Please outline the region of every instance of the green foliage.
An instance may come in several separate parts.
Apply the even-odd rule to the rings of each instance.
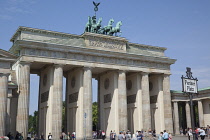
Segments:
[[[97,128],[98,118],[98,103],[97,102],[93,102],[92,107],[92,119],[93,123],[92,121],[93,125],[93,129],[96,129]]]
[[[37,132],[38,130],[38,111],[35,111],[33,115],[29,115],[29,123],[28,124],[29,132]]]

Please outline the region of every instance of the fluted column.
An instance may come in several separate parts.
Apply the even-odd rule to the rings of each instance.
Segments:
[[[142,80],[141,82],[142,86],[141,84],[142,88],[142,102],[143,106],[142,104],[143,120],[144,124],[143,125],[144,130],[147,130],[151,128],[151,117],[150,102],[149,84],[149,80],[148,73],[142,73]]]
[[[92,73],[91,68],[84,68],[83,86],[84,91],[83,102],[84,100],[83,105],[83,109],[85,115],[86,112],[86,117],[84,121],[85,128],[86,138],[88,139],[92,139]]]
[[[6,74],[0,73],[0,136],[5,136],[6,134],[6,123],[7,107],[7,99],[8,83],[8,74]]]
[[[24,62],[20,62],[18,66],[19,67],[18,82],[19,95],[18,98],[18,106],[17,113],[16,130],[23,133],[23,137],[26,138],[27,136],[28,130],[28,126],[29,108],[30,90],[30,63]]]
[[[54,65],[54,72],[53,87],[52,104],[53,108],[52,115],[52,131],[53,139],[59,139],[60,134],[62,130],[62,102],[63,86],[63,66],[61,65]]]
[[[174,106],[174,118],[175,130],[175,134],[179,134],[180,133],[179,130],[179,115],[178,108],[178,104],[175,100],[175,102],[173,102]]]
[[[170,75],[164,74],[163,77],[163,95],[164,101],[163,99],[164,103],[164,115],[165,127],[168,132],[173,133],[173,126],[172,128],[173,124],[172,114],[171,105],[171,100],[170,85]]]
[[[142,90],[141,81],[141,77],[142,77],[140,73],[138,73],[137,76],[137,99],[136,103],[137,101],[138,116],[139,122],[138,127],[139,129],[137,130],[143,130],[143,121],[144,123],[143,118],[142,105],[143,107],[142,98]]]
[[[190,110],[190,106],[189,102],[186,102],[185,111],[186,109],[186,115],[187,127],[191,128],[192,126],[191,125],[191,121]]]
[[[127,122],[127,102],[126,87],[126,75],[125,71],[119,71],[118,82],[118,97],[119,113],[119,131],[126,130],[128,129]]]
[[[199,100],[198,103],[198,107],[199,121],[200,127],[204,127],[204,120],[203,107],[202,100]]]

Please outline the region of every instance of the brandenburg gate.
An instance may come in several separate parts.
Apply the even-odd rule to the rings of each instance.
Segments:
[[[11,120],[12,124],[8,123],[9,129],[5,124],[0,126],[0,136],[11,130],[14,135],[16,131],[23,132],[23,136],[26,137],[28,132],[29,100],[30,96],[30,88],[34,88],[30,83],[30,74],[37,74],[39,78],[38,119],[38,128],[39,134],[43,133],[46,138],[49,133],[53,134],[53,139],[58,139],[62,131],[62,103],[63,91],[65,91],[66,109],[66,117],[65,132],[71,132],[75,131],[77,139],[83,139],[85,132],[88,139],[92,139],[92,78],[98,79],[98,96],[99,118],[99,130],[105,130],[108,137],[110,130],[117,132],[125,130],[129,130],[132,132],[139,130],[157,129],[157,133],[166,129],[166,130],[173,133],[173,127],[171,106],[170,83],[170,65],[176,61],[165,56],[164,52],[167,48],[131,43],[127,39],[120,37],[87,32],[81,35],[76,35],[26,27],[19,27],[11,39],[13,46],[8,51],[18,56],[11,69],[10,76],[1,74],[0,79],[1,87],[5,87],[9,77],[17,84],[17,90],[12,93],[12,99],[7,101],[7,96],[0,96],[2,101],[0,109],[1,112],[0,121],[3,122],[7,119],[4,111],[7,107],[6,103],[10,105],[12,110],[9,112],[13,114]],[[63,83],[63,77],[66,77],[66,83]],[[62,89],[64,84],[66,84],[66,89]]]

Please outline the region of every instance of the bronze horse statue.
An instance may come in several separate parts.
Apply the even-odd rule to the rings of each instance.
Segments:
[[[108,23],[108,25],[103,28],[103,34],[107,34],[112,28],[112,24],[114,23],[114,19],[110,19]]]
[[[86,24],[85,28],[85,32],[91,32],[92,20],[90,16],[88,16],[88,22]]]
[[[98,22],[96,24],[92,24],[91,31],[91,32],[96,33],[98,33],[98,31],[101,27],[102,18],[99,18]]]
[[[121,33],[120,27],[122,26],[122,21],[118,21],[120,22],[117,22],[116,27],[114,27],[106,34],[111,35],[113,35],[115,32],[115,37],[119,31],[120,35],[121,35],[122,31]]]

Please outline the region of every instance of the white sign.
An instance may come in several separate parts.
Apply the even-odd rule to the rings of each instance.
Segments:
[[[197,80],[190,79],[184,78],[182,78],[183,90],[183,92],[192,93],[197,93]]]

